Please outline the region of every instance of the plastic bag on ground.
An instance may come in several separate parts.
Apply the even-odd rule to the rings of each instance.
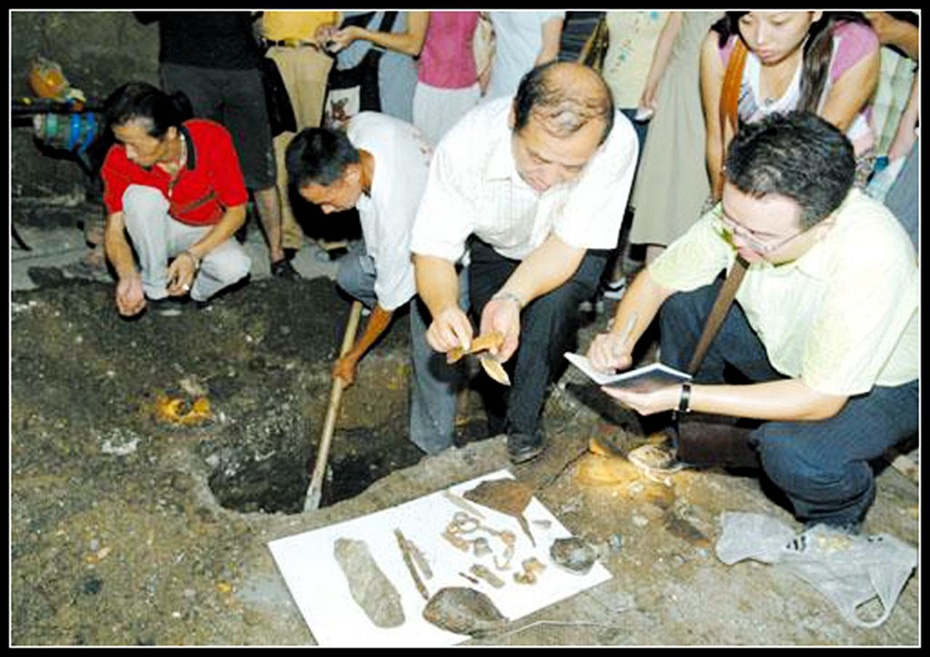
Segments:
[[[724,512],[721,517],[723,531],[716,545],[716,554],[723,563],[731,565],[746,558],[772,564],[797,576],[818,590],[834,604],[847,622],[860,627],[877,627],[886,621],[917,562],[917,549],[888,534],[864,535],[851,535],[823,525],[818,525],[798,534],[777,519],[754,513]],[[882,612],[877,618],[863,618],[858,609],[876,597],[881,604]]]

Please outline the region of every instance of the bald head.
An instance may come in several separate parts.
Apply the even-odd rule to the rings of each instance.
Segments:
[[[522,78],[514,101],[514,130],[519,133],[532,118],[555,137],[564,137],[572,134],[591,121],[601,121],[604,126],[601,143],[606,139],[612,127],[615,110],[610,90],[600,75],[590,67],[571,62],[551,62],[532,69]]]

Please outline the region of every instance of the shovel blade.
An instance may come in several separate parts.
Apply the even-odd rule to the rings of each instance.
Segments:
[[[319,508],[321,500],[322,492],[321,488],[314,486],[312,486],[308,489],[304,504],[304,512],[317,510]]]

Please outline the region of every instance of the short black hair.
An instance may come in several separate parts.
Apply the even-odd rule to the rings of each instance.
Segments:
[[[742,126],[731,142],[726,156],[725,171],[726,179],[741,191],[756,197],[777,194],[793,199],[802,208],[801,227],[807,229],[827,217],[842,203],[854,183],[856,164],[852,143],[840,130],[824,119],[809,111],[793,111],[786,113],[775,113],[757,122]]]
[[[360,153],[352,144],[344,132],[327,128],[306,128],[298,133],[287,147],[286,156],[286,168],[290,183],[298,188],[311,184],[328,186],[340,178],[348,165],[360,162]]]
[[[120,86],[107,97],[104,104],[104,114],[109,126],[120,126],[135,120],[142,120],[149,135],[160,139],[170,127],[180,127],[183,122],[192,116],[191,104],[187,96],[181,91],[170,95],[149,83],[141,82],[129,82]]]
[[[552,69],[565,63],[555,60],[533,68],[521,78],[514,101],[515,124],[514,131],[518,133],[527,125],[531,116],[535,115],[546,123],[548,129],[557,136],[566,136],[575,132],[591,120],[600,119],[605,122],[605,128],[599,144],[605,142],[614,124],[615,108],[611,91],[598,73],[603,93],[590,97],[580,97],[569,88],[567,89],[552,80]]]

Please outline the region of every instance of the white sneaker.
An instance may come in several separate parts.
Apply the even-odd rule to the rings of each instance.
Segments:
[[[621,299],[626,289],[627,283],[626,278],[624,277],[618,280],[609,282],[604,285],[603,297],[608,299],[619,300]]]

